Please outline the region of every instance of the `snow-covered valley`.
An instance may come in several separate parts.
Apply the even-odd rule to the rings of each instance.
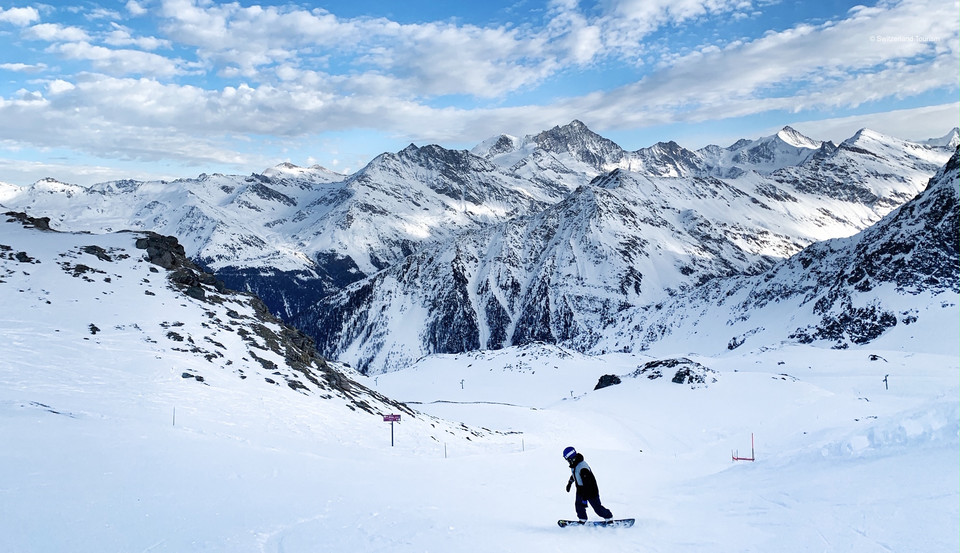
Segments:
[[[589,356],[546,343],[425,358],[403,371],[367,377],[290,350],[281,324],[265,320],[248,298],[219,290],[215,281],[185,283],[178,270],[149,263],[135,233],[97,235],[44,232],[7,215],[0,223],[0,336],[0,496],[0,550],[14,552],[79,552],[558,551],[956,551],[960,515],[957,302],[885,333],[869,344],[840,350],[794,343],[747,345],[723,354],[697,355],[697,343],[656,345],[644,352]],[[560,451],[569,444],[583,452],[598,476],[602,497],[615,515],[638,519],[633,529],[558,529],[556,519],[573,517],[573,496],[563,491],[569,472]],[[704,382],[672,383],[673,371],[651,361],[678,359]],[[593,390],[602,375],[617,375],[622,383]],[[733,462],[732,451],[748,457],[753,434],[756,461]],[[391,448],[391,426],[381,415],[400,414]]]

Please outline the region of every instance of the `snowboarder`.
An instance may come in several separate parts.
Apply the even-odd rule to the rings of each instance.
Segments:
[[[612,512],[601,504],[597,482],[593,473],[589,466],[585,461],[583,455],[579,453],[572,447],[568,447],[563,450],[563,456],[567,461],[571,469],[572,473],[566,487],[568,493],[572,486],[576,484],[576,494],[575,507],[580,523],[587,522],[586,506],[589,504],[597,514],[608,522],[612,521],[613,516]]]

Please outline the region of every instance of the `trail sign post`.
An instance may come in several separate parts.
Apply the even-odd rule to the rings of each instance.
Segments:
[[[394,445],[394,422],[400,421],[400,414],[392,414],[388,415],[383,415],[383,422],[391,422],[391,447],[395,446]]]

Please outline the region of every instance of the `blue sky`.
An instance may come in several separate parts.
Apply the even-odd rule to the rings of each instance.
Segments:
[[[864,126],[906,139],[941,136],[958,123],[960,4],[951,0],[892,0],[879,2],[742,0],[540,0],[444,2],[434,0],[305,2],[173,0],[82,1],[67,6],[0,0],[0,181],[24,185],[46,176],[81,185],[112,179],[190,177],[202,172],[251,173],[287,160],[298,165],[319,164],[341,172],[355,171],[383,151],[397,151],[411,142],[466,149],[495,134],[527,135],[577,119],[630,150],[673,139],[691,148],[762,136],[788,124],[818,139],[842,140]]]

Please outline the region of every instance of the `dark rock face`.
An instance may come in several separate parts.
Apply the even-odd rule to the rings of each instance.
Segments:
[[[337,348],[339,344],[358,339],[369,341],[375,341],[365,326],[367,309],[373,293],[374,283],[369,280],[350,287],[351,293],[348,295],[343,293],[332,296],[310,307],[292,320],[295,327],[304,329],[321,344],[321,354],[330,356],[337,353]],[[354,362],[356,368],[363,373],[370,360],[361,359]],[[317,312],[323,313],[322,318]],[[332,325],[327,321],[333,321]]]
[[[467,278],[462,267],[455,262],[451,268],[452,276],[452,286],[446,289],[437,299],[439,303],[449,307],[440,311],[441,316],[431,321],[427,328],[425,342],[430,351],[437,353],[455,353],[480,349],[479,328],[474,311],[470,307],[470,301]]]
[[[622,148],[612,141],[595,133],[580,121],[576,120],[565,126],[558,126],[534,136],[534,140],[544,151],[570,154],[576,159],[601,170],[605,165],[618,162],[624,155]]]
[[[26,252],[17,252],[14,257],[18,262],[25,263],[34,263],[34,258],[30,257]]]
[[[186,257],[184,249],[174,236],[163,236],[152,232],[148,232],[134,242],[137,248],[146,250],[146,259],[150,262],[171,271],[167,278],[188,296],[200,300],[206,300],[205,286],[209,287],[218,292],[222,293],[227,290],[223,282],[210,273],[203,270]]]
[[[867,305],[856,306],[853,295],[867,293],[879,286],[893,284],[899,293],[913,295],[923,292],[960,292],[958,269],[960,265],[960,211],[956,187],[960,166],[957,152],[929,183],[927,189],[876,225],[860,234],[841,255],[835,255],[828,245],[816,245],[799,254],[792,261],[813,273],[822,292],[812,310],[822,318],[816,326],[796,329],[789,337],[805,344],[818,340],[834,341],[836,348],[846,348],[848,343],[867,344],[898,324],[898,314],[878,300]]]
[[[315,264],[312,270],[294,270],[286,271],[273,269],[224,266],[213,271],[209,269],[213,259],[197,259],[197,264],[206,271],[213,272],[228,288],[247,292],[258,296],[269,308],[271,312],[286,321],[293,321],[298,315],[328,296],[365,277],[352,258],[337,255],[329,252],[320,252],[315,257]]]
[[[621,384],[621,379],[616,375],[602,375],[594,389],[597,390],[615,385]]]
[[[893,327],[916,323],[922,312],[914,306],[904,311],[904,299],[910,306],[910,296],[934,297],[935,304],[944,307],[955,304],[960,288],[960,193],[958,189],[960,163],[957,151],[929,182],[925,190],[869,228],[854,236],[816,243],[760,275],[713,281],[670,302],[651,316],[639,313],[629,320],[629,328],[641,329],[640,350],[683,326],[675,322],[691,312],[709,312],[733,321],[746,321],[757,311],[769,309],[776,314],[777,304],[792,303],[816,322],[801,327],[780,329],[784,338],[804,343],[827,342],[840,349],[872,342]],[[729,340],[728,350],[742,346],[753,333],[771,329],[755,328]],[[891,295],[900,296],[901,301],[891,301]]]
[[[89,246],[86,246],[81,249],[82,252],[95,256],[102,261],[111,262],[114,261],[107,251],[101,247],[93,245]]]
[[[180,245],[176,237],[170,236],[164,236],[151,232],[147,232],[143,237],[136,240],[136,246],[137,248],[146,250],[146,258],[149,262],[169,270],[176,269],[187,263],[193,264],[186,257],[185,251],[182,245]]]
[[[35,228],[39,230],[52,231],[49,224],[51,219],[47,217],[34,218],[22,212],[9,211],[3,214],[11,219],[21,222],[25,228]]]
[[[686,358],[675,358],[648,362],[627,376],[635,378],[642,376],[652,380],[664,377],[664,373],[673,373],[671,381],[678,384],[687,384],[693,387],[703,386],[717,382],[716,371],[712,370],[701,364]]]

